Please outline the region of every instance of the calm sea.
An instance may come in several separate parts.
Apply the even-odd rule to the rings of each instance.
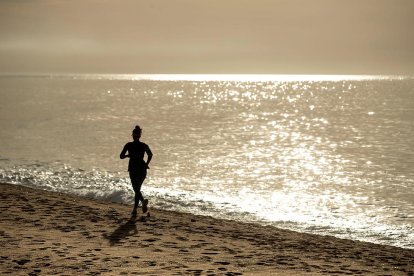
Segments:
[[[393,76],[255,76],[123,75],[62,75],[20,76],[2,75],[0,81],[0,181],[97,198],[132,203],[133,195],[127,172],[127,161],[118,158],[124,144],[131,140],[131,131],[137,123],[143,128],[143,141],[150,145],[154,155],[143,191],[150,200],[150,206],[280,227],[300,231],[385,244],[414,249],[414,78]]]

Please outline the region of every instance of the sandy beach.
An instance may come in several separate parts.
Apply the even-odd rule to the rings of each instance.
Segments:
[[[294,232],[275,228],[173,212],[149,209],[150,216],[140,214],[136,217],[130,217],[131,207],[123,204],[106,202],[34,189],[16,185],[1,184],[1,210],[0,233],[1,239],[0,274],[25,275],[322,275],[414,275],[414,250]]]

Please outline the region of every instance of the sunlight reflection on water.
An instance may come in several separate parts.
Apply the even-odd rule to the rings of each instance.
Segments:
[[[152,204],[164,208],[277,225],[299,230],[377,241],[398,233],[398,239],[393,238],[387,243],[414,247],[413,227],[414,223],[414,172],[413,80],[401,78],[348,77],[296,79],[286,76],[271,80],[267,79],[219,80],[204,79],[181,81],[157,76],[147,81],[143,76],[106,78],[98,77],[16,79],[2,82],[1,97],[10,102],[1,109],[2,146],[1,157],[10,160],[10,169],[3,165],[2,179],[44,185],[52,189],[131,201],[129,182],[125,172],[126,164],[117,158],[123,144],[130,139],[130,128],[138,121],[144,128],[143,140],[150,145],[155,155],[144,191],[151,196]],[[40,168],[20,166],[22,161],[40,162]],[[68,164],[68,169],[62,169],[53,162]],[[26,110],[18,115],[14,110]]]

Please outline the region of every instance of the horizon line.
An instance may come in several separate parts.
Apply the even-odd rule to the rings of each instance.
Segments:
[[[28,77],[51,78],[93,79],[120,80],[143,80],[166,81],[237,81],[244,82],[267,81],[330,81],[353,80],[401,80],[414,78],[414,76],[408,75],[395,75],[373,74],[183,74],[175,74],[177,73],[169,74],[164,73],[160,74],[135,74],[129,73],[125,74],[121,73],[0,73],[0,77]]]

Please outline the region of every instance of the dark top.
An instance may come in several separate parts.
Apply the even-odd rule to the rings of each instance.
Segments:
[[[138,141],[134,141],[132,142],[128,142],[124,147],[121,153],[120,158],[122,159],[126,157],[124,153],[128,152],[129,158],[128,171],[138,170],[144,168],[148,168],[147,164],[146,163],[143,158],[146,152],[148,156],[152,156],[152,153],[148,145],[142,142]]]

